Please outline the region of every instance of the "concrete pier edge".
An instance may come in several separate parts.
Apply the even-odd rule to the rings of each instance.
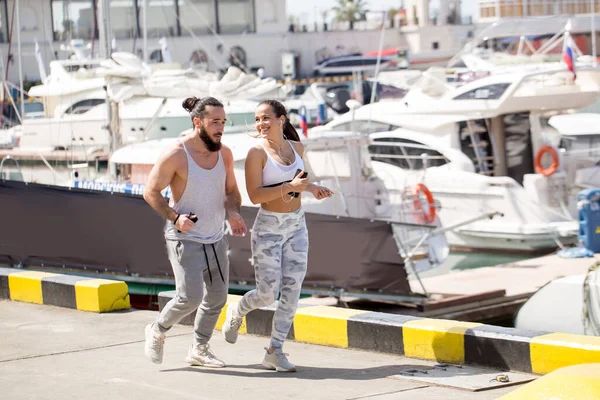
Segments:
[[[478,366],[500,370],[525,372],[543,375],[566,366],[590,363],[600,363],[600,337],[546,332],[521,330],[467,322],[425,318],[324,306],[300,305],[288,338],[299,342],[388,353],[446,363]],[[275,304],[252,312],[246,316],[240,332],[262,336],[269,335]],[[241,296],[229,295],[227,303],[220,316],[217,326],[219,331],[222,327],[228,305],[239,301]],[[159,309],[175,296],[175,291],[158,293]],[[180,322],[185,325],[193,325],[194,315],[190,315]]]

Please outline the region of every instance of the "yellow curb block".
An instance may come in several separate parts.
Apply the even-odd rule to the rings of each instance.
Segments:
[[[537,337],[532,339],[530,348],[532,372],[539,374],[545,374],[560,368],[572,365],[587,363],[600,363],[600,337],[596,337],[559,333],[553,333]]]
[[[583,364],[561,368],[541,377],[534,381],[500,398],[500,400],[572,400],[595,400],[600,399],[600,363],[593,364]]]
[[[105,312],[127,309],[130,309],[130,299],[128,293],[128,287],[126,283],[121,281],[116,281],[101,279],[89,279],[80,281],[75,284],[75,290],[77,309],[82,311]]]
[[[59,275],[57,274],[34,271],[24,271],[20,272],[11,273],[8,277],[10,296],[10,300],[39,304],[43,304],[42,283],[43,278]]]
[[[403,329],[404,350],[406,356],[417,358],[435,360],[443,362],[458,363],[463,364],[465,359],[465,354],[464,337],[467,330],[481,325],[482,324],[456,321],[429,319],[421,319],[423,320],[410,321],[404,324]]]
[[[294,336],[295,340],[309,343],[327,345],[345,348],[348,348],[348,329],[347,331],[348,318],[360,314],[367,313],[367,311],[347,309],[324,306],[299,308],[294,319]]]

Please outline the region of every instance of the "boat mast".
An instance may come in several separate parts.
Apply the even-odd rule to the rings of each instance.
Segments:
[[[22,62],[21,39],[20,33],[21,29],[20,24],[20,11],[19,13],[20,5],[20,0],[16,0],[15,7],[16,5],[16,14],[17,32],[18,66],[19,78],[20,100],[20,112],[21,118],[24,118],[24,88],[23,79]]]
[[[142,16],[143,24],[143,62],[148,63],[148,43],[147,14],[148,0],[143,0],[143,12]]]
[[[593,66],[596,67],[597,65],[597,58],[596,43],[595,22],[595,0],[590,0],[590,4],[591,26],[592,50],[593,62]]]
[[[107,115],[107,122],[104,128],[108,130],[110,141],[110,154],[114,153],[119,147],[119,122],[118,104],[113,105],[108,92],[108,89],[110,85],[110,78],[107,77],[105,88]],[[112,50],[110,43],[111,30],[110,15],[110,5],[109,0],[99,0],[100,22],[100,48],[103,49],[105,58],[110,59]],[[111,180],[116,179],[116,165],[109,163],[109,175]],[[115,108],[113,113],[113,107]]]

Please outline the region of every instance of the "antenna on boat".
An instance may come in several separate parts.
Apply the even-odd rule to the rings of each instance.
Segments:
[[[370,105],[374,102],[377,87],[378,79],[378,75],[380,68],[381,60],[383,49],[383,45],[385,33],[385,29],[386,15],[385,10],[382,14],[382,24],[380,38],[376,67],[374,77],[375,79],[372,91],[371,92]]]
[[[385,32],[386,12],[382,12],[382,22],[380,39],[376,66],[374,76],[374,81],[373,86],[371,90],[371,96],[369,104],[370,104],[369,111],[369,117],[367,127],[368,128],[371,123],[372,117],[372,105],[374,101],[376,93],[378,81],[378,77],[383,49],[383,44],[384,40]]]

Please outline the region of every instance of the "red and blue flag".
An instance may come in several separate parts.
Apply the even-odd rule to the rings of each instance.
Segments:
[[[575,62],[575,60],[572,46],[571,45],[571,41],[570,37],[569,37],[563,53],[563,60],[567,66],[569,70],[573,73],[574,79],[576,79]]]

